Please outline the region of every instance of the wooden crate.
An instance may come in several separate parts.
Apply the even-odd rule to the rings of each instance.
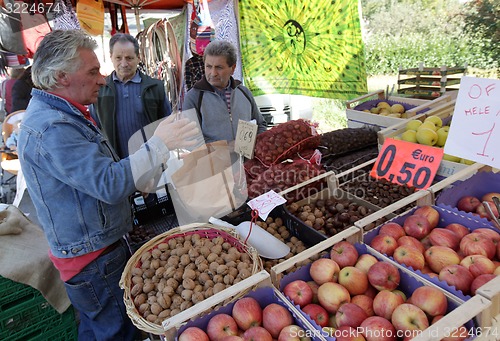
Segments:
[[[382,89],[374,92],[367,94],[346,102],[346,113],[349,128],[357,128],[367,126],[379,129],[386,128],[398,124],[402,122],[406,122],[407,118],[415,116],[420,111],[433,108],[443,102],[449,101],[451,97],[444,96],[434,100],[426,100],[393,96],[388,96],[388,98]],[[406,111],[406,112],[403,118],[399,118],[383,116],[354,109],[358,104],[367,100],[378,100],[387,100],[406,104],[414,107]]]
[[[490,331],[493,333],[496,332],[496,335],[483,335],[483,337],[477,339],[480,340],[495,341],[500,339],[500,276],[497,276],[496,278],[485,284],[477,290],[476,295],[482,296],[491,301],[491,306],[483,311],[481,315],[481,322],[484,330],[487,330],[487,327],[491,327]]]

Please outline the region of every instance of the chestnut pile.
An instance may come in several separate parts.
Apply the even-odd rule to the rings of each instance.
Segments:
[[[373,210],[347,199],[341,199],[333,197],[325,200],[319,199],[308,204],[300,205],[296,203],[290,204],[287,208],[289,212],[311,227],[328,236],[332,236],[354,225],[355,222],[373,213]],[[365,229],[371,229],[383,222],[376,222],[368,225]]]
[[[356,166],[373,159],[377,158],[378,154],[378,146],[371,146],[355,151],[351,152],[345,155],[335,156],[323,157],[321,163],[326,170],[329,171],[331,170],[338,174],[349,170]],[[370,165],[366,168],[368,172],[374,165]],[[366,173],[366,171],[362,172],[357,175]]]
[[[320,145],[326,149],[323,156],[339,155],[348,153],[365,148],[365,147],[377,145],[377,132],[370,128],[346,128],[328,132],[321,135]]]
[[[412,194],[417,190],[413,187],[409,187],[393,183],[386,179],[376,179],[366,174],[365,175],[354,179],[351,181],[341,184],[341,189],[367,201],[382,208],[390,205]]]

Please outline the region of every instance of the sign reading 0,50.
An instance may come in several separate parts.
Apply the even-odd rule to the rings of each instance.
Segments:
[[[443,155],[443,149],[417,144],[399,140],[387,139],[381,149],[378,157],[371,171],[371,176],[377,178],[384,178],[394,183],[420,189],[426,189],[431,185],[438,169]]]

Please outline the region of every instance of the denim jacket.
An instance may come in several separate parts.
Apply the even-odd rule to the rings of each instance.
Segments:
[[[168,159],[169,151],[163,142],[157,137],[153,137],[136,152],[128,158],[120,160],[106,138],[78,109],[62,98],[34,88],[32,99],[22,122],[18,144],[18,153],[28,190],[37,211],[39,221],[44,231],[53,255],[60,258],[70,258],[98,250],[111,244],[120,238],[132,228],[129,196],[137,189],[134,180],[143,175],[143,179],[151,178],[161,172],[161,165]]]

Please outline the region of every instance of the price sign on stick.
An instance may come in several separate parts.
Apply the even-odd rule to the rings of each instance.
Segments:
[[[454,111],[452,122],[444,150],[448,154],[452,155],[498,168],[500,168],[500,80],[496,80],[484,78],[468,77],[462,77],[459,91]]]
[[[373,178],[383,178],[387,179],[393,183],[414,187],[418,189],[426,189],[431,185],[438,169],[443,156],[443,149],[389,138],[384,143],[377,159],[370,174]]]
[[[255,123],[239,120],[236,136],[235,143],[235,152],[236,152],[250,159],[254,158],[253,157],[256,140],[258,127]]]
[[[270,212],[276,207],[285,203],[287,199],[285,199],[272,190],[265,193],[249,201],[248,204],[251,208],[256,210],[259,212],[259,216],[265,221]]]

